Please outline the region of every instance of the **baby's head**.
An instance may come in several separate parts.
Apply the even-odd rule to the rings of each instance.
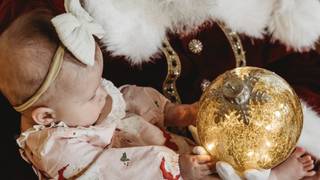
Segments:
[[[38,9],[23,15],[14,21],[0,36],[0,88],[1,92],[8,99],[12,106],[18,106],[24,103],[32,97],[38,90],[45,80],[54,56],[58,48],[61,43],[50,20],[53,18],[53,14],[48,10]],[[93,124],[98,118],[105,103],[106,92],[101,85],[101,77],[103,65],[101,51],[96,45],[95,62],[93,66],[85,65],[80,62],[65,48],[65,53],[63,57],[62,66],[55,80],[51,83],[49,87],[32,106],[28,108],[21,113],[24,118],[39,124],[47,125],[53,122],[63,121],[70,126],[87,126]]]

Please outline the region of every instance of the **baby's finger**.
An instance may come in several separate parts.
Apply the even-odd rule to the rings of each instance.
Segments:
[[[212,157],[209,155],[196,155],[196,159],[199,164],[207,163],[208,162],[212,161]]]
[[[293,156],[298,158],[302,156],[305,152],[305,150],[304,149],[300,147],[296,147],[295,151],[293,152]]]
[[[299,162],[304,163],[302,164],[309,162],[307,161],[311,161],[312,160],[311,156],[307,155],[305,156],[303,156],[298,158]]]
[[[199,155],[208,155],[208,153],[205,149],[204,147],[200,146],[195,146],[192,151],[194,153],[192,154]],[[195,137],[198,135],[196,134],[191,133],[196,136],[193,136],[195,139],[199,137]],[[190,129],[195,128],[195,127],[190,125],[189,128]],[[191,132],[194,130],[190,130]],[[196,129],[195,130],[196,132]]]
[[[213,170],[204,170],[206,171],[201,171],[202,176],[206,176],[211,175],[215,173]]]
[[[315,163],[314,162],[313,160],[310,160],[308,161],[304,163],[303,162],[303,166],[308,166]]]
[[[314,171],[308,171],[310,172],[306,172],[305,176],[313,176],[317,173]]]
[[[209,163],[201,164],[200,166],[200,170],[204,171],[207,170],[215,170],[215,163],[211,162]]]
[[[307,171],[309,171],[313,169],[314,168],[314,164],[312,163],[313,164],[306,165],[304,166],[304,170]]]

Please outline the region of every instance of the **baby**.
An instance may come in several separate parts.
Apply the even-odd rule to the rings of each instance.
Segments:
[[[19,18],[0,36],[0,63],[2,67],[0,73],[1,91],[8,99],[17,111],[21,112],[21,135],[17,141],[20,147],[23,158],[32,164],[34,169],[39,177],[58,179],[62,178],[97,179],[177,179],[181,177],[187,179],[198,179],[208,177],[212,173],[213,163],[209,155],[189,155],[194,145],[192,141],[169,133],[165,130],[165,126],[186,126],[195,123],[197,105],[176,105],[171,103],[155,89],[128,85],[120,88],[121,92],[110,82],[101,78],[103,65],[101,52],[97,45],[95,49],[94,64],[90,66],[82,63],[61,45],[54,28],[50,21],[54,16],[46,10],[36,10]],[[50,84],[44,92],[39,96],[45,84]],[[37,98],[36,102],[29,101]]]
[[[184,105],[171,104],[167,99],[154,89],[127,85],[118,89],[109,81],[101,79],[103,65],[101,50],[96,46],[92,65],[85,64],[86,60],[75,56],[70,47],[66,48],[62,45],[50,21],[54,16],[46,10],[35,10],[18,18],[0,37],[0,72],[0,89],[17,111],[21,112],[21,134],[17,141],[21,149],[21,154],[24,159],[31,163],[39,178],[68,179],[172,179],[214,179],[213,172],[215,163],[209,155],[190,155],[195,143],[187,139],[170,133],[164,129],[168,126],[177,126],[184,127],[195,123],[198,104]],[[271,178],[280,179],[297,179],[314,175],[313,162],[309,156],[303,156],[304,151],[298,147],[286,162],[272,170]]]

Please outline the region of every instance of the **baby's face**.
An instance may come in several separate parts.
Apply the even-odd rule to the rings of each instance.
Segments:
[[[83,66],[80,72],[73,73],[68,71],[68,64],[65,64],[63,75],[61,80],[65,79],[65,84],[58,88],[61,89],[62,87],[61,95],[59,99],[58,103],[56,107],[57,117],[57,121],[61,121],[65,122],[68,126],[87,126],[91,125],[96,122],[105,104],[107,94],[105,90],[102,86],[101,82],[103,66],[102,54],[98,46],[96,48],[96,56],[94,66]]]

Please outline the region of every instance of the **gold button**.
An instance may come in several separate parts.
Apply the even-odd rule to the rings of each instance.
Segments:
[[[197,39],[193,39],[189,42],[188,46],[189,50],[193,53],[196,54],[200,54],[203,49],[203,45],[201,41]]]

